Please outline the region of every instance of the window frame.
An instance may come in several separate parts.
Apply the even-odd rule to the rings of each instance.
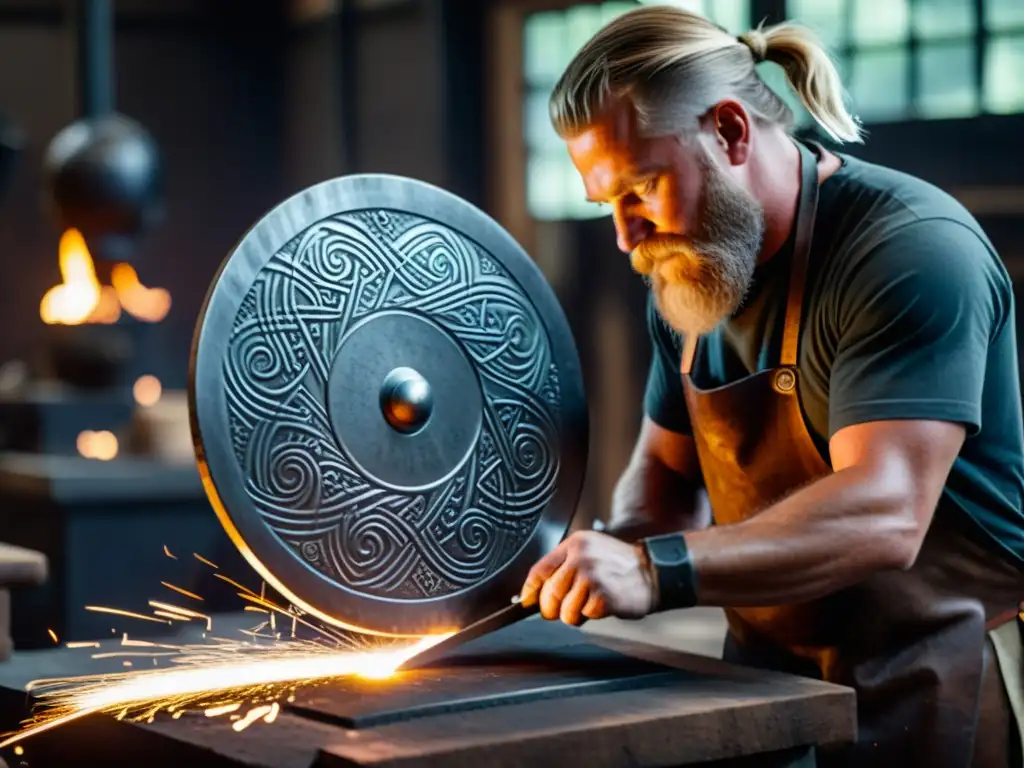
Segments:
[[[866,117],[863,122],[868,126],[914,121],[929,122],[937,120],[961,120],[1005,114],[988,110],[986,103],[986,59],[991,39],[1018,39],[1024,42],[1024,24],[994,31],[985,25],[984,0],[973,0],[968,3],[974,22],[973,31],[932,37],[919,35],[915,23],[915,13],[920,13],[918,0],[906,0],[908,8],[908,21],[907,36],[904,40],[878,43],[856,41],[854,37],[855,3],[874,2],[876,0],[843,0],[843,42],[830,50],[839,63],[844,82],[853,96],[852,70],[857,54],[870,53],[905,52],[908,60],[905,86],[907,98],[905,108],[897,114],[881,119]],[[922,88],[919,57],[923,49],[954,45],[968,43],[973,48],[972,79],[975,101],[974,110],[965,114],[934,115],[921,107]],[[786,18],[790,17],[791,3],[787,0],[780,0],[780,10]],[[854,101],[854,110],[858,111]]]

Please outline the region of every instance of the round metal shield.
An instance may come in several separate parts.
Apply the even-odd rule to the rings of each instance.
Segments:
[[[508,604],[536,560],[556,546],[568,529],[581,489],[587,454],[588,417],[579,360],[569,325],[550,286],[530,258],[498,224],[466,201],[425,183],[384,174],[333,179],[294,195],[260,220],[227,257],[209,291],[194,334],[189,398],[197,457],[208,495],[229,536],[258,573],[296,606],[334,625],[387,635],[412,635],[460,628]]]

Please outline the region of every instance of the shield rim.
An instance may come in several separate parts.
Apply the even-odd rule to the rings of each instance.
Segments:
[[[189,420],[196,460],[204,490],[225,532],[252,568],[290,603],[331,626],[370,634],[403,637],[455,631],[509,604],[511,596],[518,593],[530,568],[538,559],[555,548],[569,530],[583,491],[589,448],[589,414],[578,347],[563,308],[539,267],[514,238],[485,212],[460,197],[425,181],[389,174],[357,174],[330,179],[303,189],[272,208],[247,230],[222,261],[210,283],[194,325],[188,376]],[[242,474],[231,449],[227,426],[223,362],[235,317],[256,276],[276,253],[298,234],[330,216],[367,209],[382,209],[412,213],[446,226],[475,242],[500,263],[532,304],[548,336],[554,361],[558,361],[562,424],[559,479],[556,490],[533,533],[515,556],[487,579],[452,595],[414,602],[366,596],[332,582],[289,553],[254,512],[247,515],[237,508],[249,509]],[[272,570],[265,562],[275,549],[285,556]],[[214,435],[206,441],[204,431]]]

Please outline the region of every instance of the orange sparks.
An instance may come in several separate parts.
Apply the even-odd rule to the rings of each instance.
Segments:
[[[171,553],[168,548],[167,545],[164,545],[163,548],[164,553],[168,558],[177,560],[178,558]]]
[[[274,722],[279,714],[280,708],[279,702],[274,701],[271,705],[270,710],[264,718],[264,722],[269,724]]]
[[[199,601],[203,601],[202,597],[189,591],[171,584],[167,582],[161,581],[161,585],[182,595]]]
[[[404,645],[361,650],[338,650],[310,641],[290,641],[263,646],[246,643],[187,645],[172,666],[77,678],[37,681],[31,686],[38,700],[47,706],[19,732],[0,742],[2,749],[28,737],[95,713],[102,712],[123,718],[134,712],[132,720],[149,722],[159,712],[166,711],[175,716],[181,711],[192,708],[207,709],[219,698],[223,705],[250,700],[293,699],[296,686],[310,685],[345,676],[379,679],[393,675],[404,662],[444,639],[448,634],[438,634]],[[265,705],[238,720],[243,729],[260,717],[269,722],[278,715],[273,705]]]
[[[258,595],[252,590],[251,590],[230,578],[219,573],[213,575],[217,578],[220,579],[233,586],[254,597]]]
[[[49,635],[54,643],[55,644],[59,644],[59,641],[57,636],[53,629],[48,629],[47,631]]]
[[[131,618],[149,621],[166,624],[172,623],[164,619],[158,618],[124,610],[99,606],[85,606],[85,610],[123,616]],[[116,634],[116,629],[112,628],[111,632]]]
[[[151,607],[186,618],[198,618],[206,621],[208,632],[212,627],[212,619],[207,615],[171,604],[150,600],[148,602]]]
[[[65,644],[65,647],[70,649],[79,648],[85,648],[90,647],[99,648],[101,644],[97,641],[85,641],[83,642],[69,642]]]
[[[264,717],[269,714],[272,709],[270,705],[263,705],[249,710],[244,717],[232,724],[232,728],[237,732],[240,732],[259,719]]]
[[[182,616],[178,614],[160,610],[154,610],[154,615],[174,621],[180,621],[184,622],[191,621],[189,617]]]
[[[233,702],[235,703],[215,707],[207,708],[204,713],[207,718],[216,717],[234,712],[241,707],[241,702]]]
[[[193,553],[194,557],[201,562],[215,569],[220,567],[209,560],[203,557],[197,553]]]

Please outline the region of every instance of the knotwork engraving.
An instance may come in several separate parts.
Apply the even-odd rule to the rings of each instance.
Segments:
[[[364,595],[410,600],[447,596],[479,583],[507,564],[529,539],[557,488],[561,423],[559,375],[546,331],[529,299],[496,259],[466,237],[436,222],[397,211],[374,210],[343,214],[317,223],[289,242],[261,269],[236,315],[223,368],[233,450],[250,497],[267,527],[301,560],[334,582]],[[325,396],[333,359],[352,328],[374,314],[398,309],[427,317],[455,339],[479,375],[485,407],[476,444],[456,469],[430,487],[413,492],[392,487],[357,467],[333,433]]]

